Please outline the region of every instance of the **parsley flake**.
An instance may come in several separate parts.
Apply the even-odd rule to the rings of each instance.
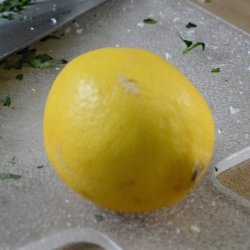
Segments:
[[[197,26],[197,25],[191,22],[189,22],[186,26],[186,28],[189,28],[187,29],[192,28],[196,28]]]
[[[9,107],[11,104],[11,100],[9,96],[5,96],[1,98],[1,102],[3,106],[5,106]]]
[[[13,156],[10,162],[11,164],[15,164],[15,156]]]
[[[17,180],[21,178],[23,176],[19,175],[18,175],[10,173],[0,173],[0,180],[10,179]]]
[[[68,62],[66,59],[62,59],[57,62],[60,64],[67,64]]]
[[[32,0],[4,0],[0,5],[0,13],[7,12],[15,12],[19,13],[27,6],[32,4]]]
[[[179,34],[180,39],[185,43],[186,47],[183,51],[184,55],[185,54],[197,47],[201,46],[203,51],[205,48],[205,43],[201,42],[196,42],[194,45],[193,41],[183,39]]]
[[[146,24],[156,24],[157,22],[157,21],[151,18],[146,18],[148,19],[145,19],[142,21]]]
[[[96,221],[99,222],[103,221],[104,219],[104,217],[100,214],[96,214],[95,217]]]
[[[51,62],[50,62],[53,58],[47,54],[39,54],[41,55],[36,55],[35,57],[28,60],[27,59],[27,63],[31,65],[32,67],[37,68],[46,68],[52,66]]]
[[[23,80],[24,77],[23,74],[18,74],[16,77],[16,79],[21,80]]]
[[[13,20],[14,19],[14,15],[11,13],[9,13],[7,14],[4,13],[0,15],[0,18],[4,19]]]
[[[215,68],[210,71],[213,73],[218,73],[222,70],[219,68]]]
[[[37,56],[36,49],[32,49],[26,48],[16,54],[21,55],[21,58],[16,61],[12,63],[6,62],[4,68],[8,70],[13,69],[20,69],[26,64],[27,64],[32,67],[37,68],[44,68],[51,67],[52,65],[52,63],[50,62],[53,58],[47,54],[38,54]]]

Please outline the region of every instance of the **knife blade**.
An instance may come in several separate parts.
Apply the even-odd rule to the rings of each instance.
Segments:
[[[71,21],[80,15],[106,1],[106,0],[41,0],[39,1],[34,1],[32,5],[27,6],[22,12],[21,14],[16,14],[14,20],[9,20],[0,18],[0,61],[14,52],[24,48],[55,31],[68,22]],[[22,17],[27,17],[24,21]]]

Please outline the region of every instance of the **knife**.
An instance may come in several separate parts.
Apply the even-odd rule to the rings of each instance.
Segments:
[[[33,4],[27,6],[20,14],[16,14],[13,20],[9,20],[0,18],[0,61],[12,53],[24,48],[29,45],[38,40],[46,36],[55,31],[62,26],[68,22],[71,21],[80,15],[106,1],[107,0],[42,0],[38,1],[33,1]],[[24,21],[24,16],[26,18]]]

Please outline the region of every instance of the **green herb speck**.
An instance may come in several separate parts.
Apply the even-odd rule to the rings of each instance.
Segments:
[[[104,217],[102,215],[98,214],[96,214],[95,217],[96,221],[99,222],[103,221],[104,219]]]
[[[146,18],[148,19],[145,19],[142,21],[146,24],[156,24],[157,22],[157,21],[151,18]]]
[[[66,59],[62,59],[57,62],[60,64],[67,64],[68,62]]]
[[[23,176],[19,175],[18,175],[10,173],[0,173],[0,180],[10,179],[17,180],[21,178]]]
[[[178,34],[181,40],[185,43],[186,47],[183,51],[184,55],[185,54],[197,47],[201,46],[203,51],[205,48],[205,43],[201,42],[196,42],[194,45],[193,41],[183,39],[179,34]]]
[[[32,0],[4,0],[0,5],[0,13],[7,12],[15,12],[19,13],[27,6],[32,4]]]
[[[23,74],[18,74],[16,77],[16,79],[21,80],[23,80],[24,77]]]
[[[215,68],[210,71],[213,73],[218,73],[222,70],[219,68]]]
[[[1,102],[3,106],[5,106],[9,107],[11,104],[11,100],[9,96],[5,96],[1,98]]]
[[[34,68],[38,68],[42,69],[43,68],[47,68],[52,66],[52,63],[50,62],[53,58],[47,54],[39,54],[37,55],[36,49],[29,49],[28,47],[17,53],[17,54],[22,56],[17,61],[10,63],[7,61],[4,67],[4,69],[10,70],[11,69],[20,69],[26,64]]]
[[[14,15],[11,13],[9,13],[7,14],[4,13],[0,15],[0,18],[9,20],[13,20],[14,19]]]
[[[15,164],[15,156],[13,156],[10,162],[11,164]]]
[[[191,22],[189,22],[186,26],[186,28],[189,28],[187,29],[192,28],[196,28],[197,26],[197,25]]]

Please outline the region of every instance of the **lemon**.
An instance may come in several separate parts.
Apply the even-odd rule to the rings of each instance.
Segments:
[[[145,50],[130,48],[105,48],[89,52],[74,59],[63,69],[54,82],[47,99],[44,116],[44,138],[47,155],[54,169],[66,184],[75,191],[100,206],[117,211],[130,212],[141,212],[148,211],[174,204],[188,194],[207,169],[212,155],[214,144],[214,125],[212,115],[208,106],[203,97],[186,77],[171,64],[157,55]]]

